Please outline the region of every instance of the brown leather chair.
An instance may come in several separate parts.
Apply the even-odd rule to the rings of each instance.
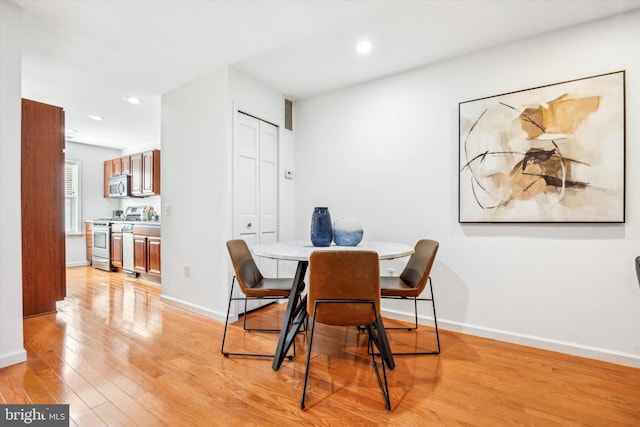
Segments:
[[[438,241],[424,239],[418,241],[415,247],[415,252],[411,256],[407,264],[399,277],[381,277],[381,297],[387,299],[413,300],[414,305],[415,323],[413,327],[405,328],[387,328],[387,330],[402,330],[413,331],[418,329],[417,301],[431,301],[436,337],[437,349],[432,351],[400,352],[393,352],[393,355],[440,354],[440,344],[432,282],[430,274],[436,255],[439,245]],[[429,286],[429,297],[422,297],[421,295],[428,284]]]
[[[232,281],[221,349],[221,353],[226,357],[230,355],[257,357],[273,357],[275,354],[262,354],[231,352],[225,351],[225,343],[232,301],[244,301],[245,313],[243,323],[244,331],[275,332],[280,332],[280,328],[267,329],[263,328],[248,328],[246,322],[247,301],[251,299],[268,300],[281,300],[289,298],[294,280],[290,278],[264,278],[257,266],[245,241],[238,239],[228,241],[227,246],[235,274]],[[233,294],[235,282],[239,285],[242,296],[234,297]],[[286,356],[290,359],[295,358],[295,341],[293,347],[293,356]]]
[[[379,258],[377,253],[372,251],[355,250],[324,251],[320,250],[312,253],[309,259],[309,284],[307,308],[311,321],[309,343],[300,408],[305,409],[305,398],[314,333],[316,322],[332,325],[345,326],[364,326],[369,334],[369,347],[374,367],[387,409],[391,409],[390,405],[385,364],[385,360],[392,360],[392,356],[386,352],[388,345],[380,312]],[[382,367],[384,383],[381,378],[373,349],[374,344],[383,358]]]

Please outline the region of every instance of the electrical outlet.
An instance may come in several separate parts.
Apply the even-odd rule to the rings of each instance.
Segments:
[[[184,277],[189,277],[190,275],[190,266],[186,265],[185,264],[183,268],[184,270]]]

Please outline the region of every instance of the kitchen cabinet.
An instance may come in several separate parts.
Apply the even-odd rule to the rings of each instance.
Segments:
[[[112,169],[113,171],[111,159],[104,162],[104,182],[103,197],[108,197],[109,193],[109,178],[113,177]]]
[[[131,192],[132,196],[147,196],[160,195],[160,150],[151,150],[144,152],[130,155],[131,175]]]
[[[65,110],[59,107],[24,99],[22,103],[21,152],[21,176],[22,264],[23,316],[27,317],[56,311],[56,302],[66,298],[65,214],[64,167],[65,162],[64,149]]]
[[[119,224],[113,224],[111,231],[111,262],[112,266],[119,268],[123,268],[123,237],[122,226]]]
[[[140,189],[138,193],[141,195],[144,193],[143,186],[143,153],[139,153],[138,155],[129,155],[104,161],[104,185],[103,196],[108,198],[109,188],[109,179],[114,176],[123,175],[132,175],[133,179],[132,162],[132,157],[136,156],[137,165],[136,163],[137,176],[136,179],[138,180]],[[159,150],[153,150],[158,152],[158,159],[159,157]],[[158,172],[159,170],[159,164],[158,166]]]
[[[122,162],[121,158],[111,159],[112,167],[112,176],[117,176],[122,174]]]
[[[147,273],[147,262],[146,237],[144,236],[134,235],[134,271],[141,273]]]
[[[161,276],[161,238],[159,225],[141,225],[135,224],[133,228],[134,252],[134,271],[141,273],[145,273],[154,276]]]
[[[85,221],[85,230],[86,252],[86,256],[87,262],[88,260],[91,265],[92,260],[93,238],[92,225],[92,221]]]
[[[142,185],[142,153],[138,153],[130,155],[131,179],[131,195],[141,196],[143,194]]]
[[[147,270],[149,274],[161,275],[161,239],[157,237],[147,237],[146,247],[147,251]]]
[[[124,156],[120,158],[121,168],[121,174],[126,175],[131,174],[131,168],[130,163],[131,161],[130,156]]]

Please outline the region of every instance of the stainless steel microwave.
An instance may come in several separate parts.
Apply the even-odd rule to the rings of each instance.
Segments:
[[[114,176],[109,179],[109,189],[108,193],[109,197],[114,198],[126,198],[131,196],[131,175],[117,175],[119,176]]]

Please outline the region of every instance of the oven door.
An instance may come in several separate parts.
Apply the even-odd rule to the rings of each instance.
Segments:
[[[94,223],[93,228],[93,250],[92,263],[95,268],[101,269],[107,271],[111,271],[110,252],[110,226],[101,224]]]

